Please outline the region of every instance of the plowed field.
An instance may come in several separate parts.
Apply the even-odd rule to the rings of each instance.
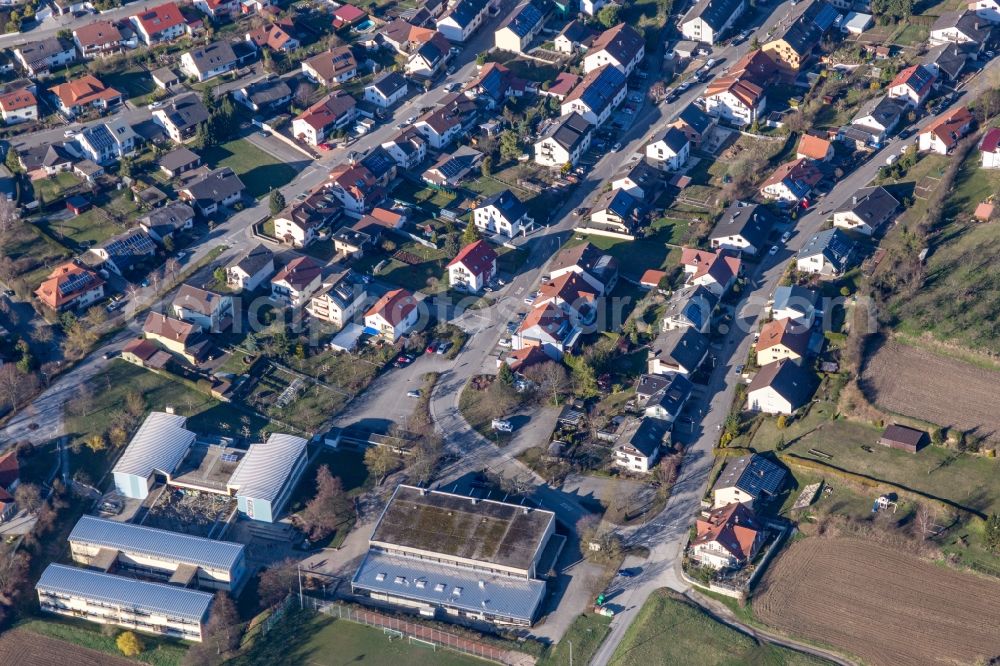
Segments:
[[[969,664],[1000,655],[1000,583],[948,569],[896,549],[859,539],[810,537],[796,542],[771,566],[754,597],[753,608],[758,619],[795,636],[834,646],[875,666]]]
[[[869,399],[887,410],[963,431],[973,431],[994,441],[1000,441],[1000,373],[914,347],[887,341],[867,362],[863,375],[862,386]]]
[[[0,664],[22,666],[133,666],[136,662],[120,657],[114,656],[21,629],[15,629],[0,635]]]

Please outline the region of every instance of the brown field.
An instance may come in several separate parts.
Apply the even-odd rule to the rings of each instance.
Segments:
[[[943,356],[918,348],[889,341],[884,344],[867,361],[862,380],[862,387],[868,399],[887,410],[946,427],[959,429],[995,441],[1000,441],[1000,373],[956,359]]]
[[[857,538],[839,537],[833,538],[811,537],[793,543],[766,574],[752,603],[757,618],[790,634],[838,648],[875,666],[973,664],[1000,654],[1000,631],[997,624],[1000,583],[947,569],[900,550]]]
[[[133,666],[136,662],[123,658],[114,656],[21,629],[14,629],[0,635],[0,664],[15,664],[22,666]]]

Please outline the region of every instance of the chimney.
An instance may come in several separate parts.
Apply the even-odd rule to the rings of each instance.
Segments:
[[[485,588],[485,581],[479,579],[478,584],[479,589],[484,590]]]
[[[858,199],[856,194],[852,196],[852,200],[854,204],[856,204],[858,203]]]

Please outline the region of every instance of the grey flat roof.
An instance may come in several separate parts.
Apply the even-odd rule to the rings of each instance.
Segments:
[[[235,566],[242,556],[244,545],[198,537],[174,532],[84,515],[79,520],[68,537],[69,542],[81,542],[119,550],[165,558],[181,563],[230,570]]]
[[[213,598],[211,594],[164,584],[147,582],[70,566],[50,563],[35,586],[36,590],[47,591],[80,597],[108,604],[118,605],[132,609],[158,613],[199,623],[204,620]]]
[[[252,444],[227,484],[237,489],[237,496],[272,501],[277,497],[300,455],[304,452],[308,440],[288,434],[272,433],[265,443]]]
[[[453,557],[529,570],[546,531],[554,519],[553,512],[490,500],[477,500],[470,497],[437,491],[427,491],[411,486],[399,485],[372,533],[371,541],[443,554]]]
[[[151,412],[135,434],[113,470],[113,473],[129,474],[147,478],[156,470],[171,474],[184,457],[188,449],[195,440],[195,434],[185,429],[186,417],[160,412]]]
[[[545,581],[500,575],[491,575],[458,566],[452,566],[406,557],[370,551],[355,574],[351,585],[364,589],[451,607],[524,620],[530,622],[534,619],[538,607],[544,597],[546,586]]]

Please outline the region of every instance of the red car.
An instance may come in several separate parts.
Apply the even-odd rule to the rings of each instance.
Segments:
[[[432,354],[436,353],[437,346],[437,342],[433,342],[426,348],[425,353],[428,354]]]
[[[317,145],[317,148],[322,151],[327,151],[331,150],[331,146],[327,143],[324,142]]]
[[[396,360],[397,363],[402,364],[409,364],[413,360],[411,357],[404,354],[399,356]]]

